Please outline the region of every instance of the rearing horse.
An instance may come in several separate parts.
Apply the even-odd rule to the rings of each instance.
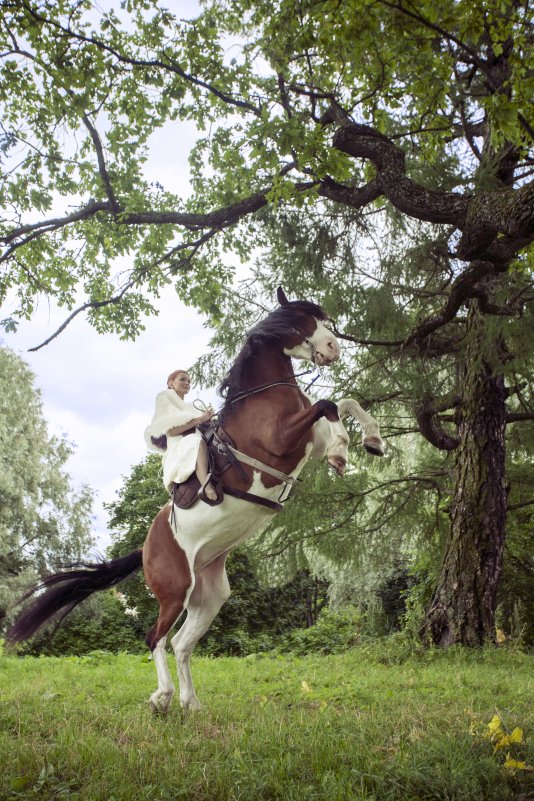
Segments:
[[[289,302],[281,289],[277,290],[280,306],[250,331],[244,345],[221,387],[227,398],[219,418],[238,451],[246,454],[250,461],[227,470],[224,483],[233,490],[252,494],[271,502],[279,500],[286,486],[280,475],[294,480],[310,457],[326,459],[342,475],[347,463],[349,439],[340,418],[351,413],[362,425],[364,447],[376,456],[384,453],[377,422],[353,400],[311,402],[297,384],[290,359],[312,360],[318,365],[330,365],[340,357],[340,344],[324,323],[327,316],[319,306],[307,301]],[[224,565],[230,549],[263,530],[273,519],[273,510],[227,494],[218,507],[199,502],[187,510],[174,507],[171,501],[160,511],[153,522],[143,547],[124,557],[49,576],[40,585],[48,588],[16,621],[8,634],[8,642],[23,641],[60,609],[67,613],[92,593],[115,585],[143,566],[146,583],[160,602],[159,618],[146,637],[157,670],[158,688],[149,699],[153,710],[167,712],[175,690],[166,660],[166,638],[185,608],[188,617],[170,642],[176,656],[182,706],[193,710],[200,707],[191,677],[190,658],[195,646],[231,593]]]

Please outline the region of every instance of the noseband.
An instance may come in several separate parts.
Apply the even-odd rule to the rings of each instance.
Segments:
[[[311,355],[313,364],[317,367],[317,350],[313,343],[306,337],[304,337],[303,342],[304,342],[310,346],[311,350]]]

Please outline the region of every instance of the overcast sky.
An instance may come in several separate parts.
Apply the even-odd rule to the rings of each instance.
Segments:
[[[63,321],[69,312],[52,307],[43,298],[32,322],[22,322],[16,334],[0,334],[0,343],[13,349],[29,364],[36,377],[35,385],[41,390],[45,417],[53,434],[64,434],[75,444],[76,450],[67,467],[75,484],[88,483],[96,492],[94,530],[100,550],[110,542],[106,526],[107,517],[101,503],[111,501],[131,467],[146,456],[143,432],[153,413],[155,394],[165,387],[166,376],[175,368],[188,368],[207,348],[210,334],[196,311],[183,306],[170,286],[158,301],[159,315],[146,320],[146,330],[133,342],[121,342],[117,335],[98,335],[81,315],[53,342],[35,353],[28,353],[28,348],[42,343]],[[195,128],[190,124],[176,122],[155,133],[150,142],[150,157],[146,169],[147,176],[184,197],[190,194],[187,156],[196,136]],[[198,9],[197,3],[190,0],[167,0],[166,6],[184,17],[193,17]],[[201,393],[202,399],[214,403],[214,393]],[[187,400],[192,400],[198,395],[193,388]],[[1,316],[7,316],[11,310],[3,307]]]

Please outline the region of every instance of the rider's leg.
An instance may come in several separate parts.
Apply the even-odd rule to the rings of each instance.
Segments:
[[[196,473],[201,485],[201,489],[207,498],[216,501],[218,496],[216,490],[211,482],[207,482],[209,470],[208,453],[208,449],[205,441],[201,439],[198,452],[196,467]]]

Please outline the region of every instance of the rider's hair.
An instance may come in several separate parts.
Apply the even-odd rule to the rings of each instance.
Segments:
[[[180,374],[184,374],[188,375],[188,371],[180,369],[174,371],[168,376],[167,381],[167,388],[170,388],[171,382]]]

